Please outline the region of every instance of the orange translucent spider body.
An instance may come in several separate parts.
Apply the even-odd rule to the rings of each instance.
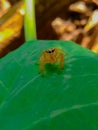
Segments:
[[[48,64],[52,64],[59,63],[59,67],[61,70],[64,66],[64,51],[63,53],[62,49],[58,48],[54,48],[47,50],[43,51],[42,55],[40,57],[40,71],[43,75],[45,71],[45,65]]]

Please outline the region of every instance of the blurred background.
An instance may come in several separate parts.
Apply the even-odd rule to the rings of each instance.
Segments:
[[[36,21],[37,37],[38,40],[42,39],[45,40],[55,39],[58,40],[71,40],[84,47],[87,48],[96,53],[98,53],[98,0],[48,0],[35,0],[36,5],[35,6]],[[24,24],[25,8],[25,1],[23,0],[0,0],[0,57],[2,57],[6,55],[6,54],[24,44],[25,40]]]

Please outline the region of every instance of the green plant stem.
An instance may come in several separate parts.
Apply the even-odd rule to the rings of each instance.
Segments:
[[[24,25],[25,31],[25,37],[26,41],[28,41],[35,40],[37,36],[36,35],[36,26],[35,13],[35,0],[25,0],[25,18],[24,23],[25,21]]]

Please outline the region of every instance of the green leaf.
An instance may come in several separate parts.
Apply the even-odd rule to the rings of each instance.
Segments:
[[[70,41],[48,41],[32,41],[25,44],[21,47],[0,60],[0,130],[58,130],[62,129],[63,130],[98,130],[98,55],[93,53],[90,51],[81,47],[78,45]],[[65,57],[65,62],[64,69],[58,74],[56,70],[52,71],[47,69],[47,73],[43,76],[39,72],[39,67],[38,60],[43,50],[58,46],[62,48],[67,54]]]

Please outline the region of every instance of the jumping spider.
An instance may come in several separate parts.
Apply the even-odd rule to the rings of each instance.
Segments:
[[[43,75],[45,72],[45,65],[47,64],[51,64],[52,65],[56,63],[60,64],[59,65],[59,68],[62,69],[64,68],[64,51],[62,49],[58,48],[53,48],[43,51],[41,55],[39,60],[40,62],[40,71]]]

